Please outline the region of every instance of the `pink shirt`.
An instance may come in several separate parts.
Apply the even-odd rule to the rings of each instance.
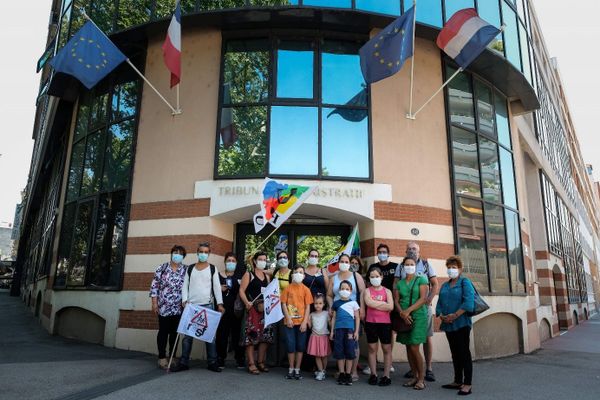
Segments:
[[[390,311],[384,311],[378,310],[374,308],[367,307],[366,316],[366,322],[373,323],[391,323],[390,315]],[[367,288],[368,293],[371,297],[371,299],[384,302],[387,302],[387,293],[385,287],[381,286],[380,290],[376,290],[372,287]]]

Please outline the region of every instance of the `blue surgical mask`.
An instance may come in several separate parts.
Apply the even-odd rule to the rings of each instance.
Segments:
[[[231,272],[232,272],[236,270],[237,263],[235,262],[227,262],[226,265],[226,271]]]
[[[184,256],[180,254],[172,254],[172,256],[171,258],[174,263],[179,264],[183,262]]]
[[[206,253],[199,253],[197,254],[199,262],[201,262],[202,263],[207,261],[209,255]]]
[[[386,253],[378,253],[378,259],[380,262],[384,262],[388,260],[389,255]]]

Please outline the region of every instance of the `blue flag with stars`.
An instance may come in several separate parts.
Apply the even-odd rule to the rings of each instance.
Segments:
[[[399,71],[402,67],[406,59],[414,55],[413,54],[414,17],[415,19],[414,7],[410,7],[404,14],[378,33],[359,50],[361,68],[364,78],[367,83],[373,83],[391,76]]]
[[[89,89],[93,87],[127,58],[112,42],[112,41],[89,20],[67,43],[55,56],[50,63],[56,71],[71,75],[78,79],[85,86]]]

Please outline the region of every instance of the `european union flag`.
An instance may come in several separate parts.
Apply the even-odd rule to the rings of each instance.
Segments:
[[[364,78],[367,83],[373,83],[381,80],[393,75],[401,69],[406,59],[413,56],[413,47],[414,21],[415,15],[413,6],[397,19],[385,28],[365,44],[359,51],[361,67]]]
[[[112,42],[112,41],[89,20],[67,43],[57,54],[50,63],[56,71],[65,73],[74,76],[85,85],[89,90],[93,87],[127,58]]]

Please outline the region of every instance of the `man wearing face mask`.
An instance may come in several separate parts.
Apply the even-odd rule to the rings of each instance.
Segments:
[[[207,308],[214,308],[215,303],[217,310],[223,314],[226,310],[223,306],[223,299],[219,275],[214,265],[208,263],[208,259],[210,252],[210,244],[206,242],[198,244],[197,254],[198,262],[189,266],[186,273],[182,289],[182,304],[184,308],[187,303],[200,305]],[[189,369],[189,359],[192,348],[193,338],[186,335],[182,341],[182,354],[180,362],[177,366],[171,368],[171,372],[175,372],[184,371]],[[219,369],[216,342],[210,343],[206,342],[206,349],[208,364],[208,369],[215,372],[221,372],[221,367]]]
[[[386,244],[382,243],[377,246],[377,253],[378,263],[370,265],[366,275],[369,276],[371,272],[374,267],[378,267],[382,272],[382,286],[393,292],[394,276],[397,270],[398,264],[389,260],[389,248]]]
[[[429,290],[427,298],[427,316],[428,320],[427,341],[423,345],[423,350],[425,357],[426,369],[425,380],[431,382],[435,381],[435,376],[432,370],[432,355],[433,351],[432,344],[432,340],[434,332],[433,327],[433,322],[434,314],[432,310],[431,304],[439,289],[439,285],[435,271],[430,265],[427,260],[420,258],[420,247],[417,242],[412,241],[407,244],[406,251],[406,257],[417,258],[416,269],[416,276],[422,275],[427,277],[429,282]],[[402,264],[396,269],[394,285],[398,282],[397,281],[406,277],[406,272]],[[412,372],[408,371],[405,375],[406,378],[412,378]]]
[[[166,369],[168,365],[168,360],[166,351],[167,341],[169,344],[169,354],[173,352],[174,347],[177,334],[177,329],[182,312],[181,304],[182,286],[184,282],[186,267],[182,262],[186,255],[186,251],[184,247],[176,245],[171,249],[170,257],[170,261],[159,266],[156,270],[151,284],[150,295],[152,303],[152,311],[158,315],[159,328],[157,336],[157,343],[160,368]]]

